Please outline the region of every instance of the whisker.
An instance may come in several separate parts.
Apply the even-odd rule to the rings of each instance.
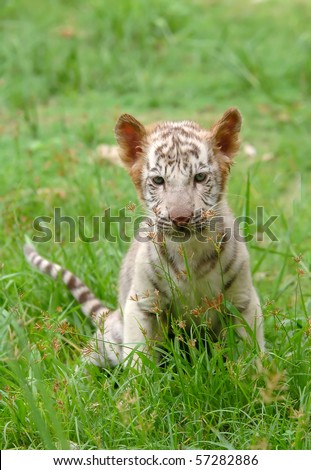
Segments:
[[[219,192],[219,194],[224,195],[237,196],[235,197],[243,198],[244,200],[245,196],[245,195],[238,194],[234,193],[226,192]]]

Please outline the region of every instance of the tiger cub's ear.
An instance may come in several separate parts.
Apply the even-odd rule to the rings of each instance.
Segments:
[[[129,169],[133,166],[142,155],[143,151],[143,148],[146,136],[146,131],[143,125],[139,122],[132,116],[128,114],[122,114],[118,120],[115,127],[115,134],[117,142],[120,148],[120,156],[125,166]]]
[[[218,122],[213,126],[211,130],[211,134],[212,144],[216,151],[220,152],[224,155],[228,157],[230,161],[239,149],[240,142],[239,141],[239,134],[241,127],[242,122],[242,118],[240,112],[235,108],[229,108],[224,114]]]

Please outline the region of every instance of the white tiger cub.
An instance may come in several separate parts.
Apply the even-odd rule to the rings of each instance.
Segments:
[[[250,331],[254,332],[259,348],[264,351],[263,318],[258,297],[252,283],[247,248],[236,236],[233,216],[228,206],[225,195],[226,182],[232,161],[239,147],[239,133],[241,126],[241,115],[237,109],[231,107],[210,130],[205,130],[193,121],[162,122],[146,128],[133,117],[127,114],[122,115],[117,122],[115,132],[122,159],[148,212],[148,235],[134,240],[123,262],[119,284],[119,308],[113,312],[109,312],[81,281],[70,272],[42,258],[31,245],[25,245],[25,254],[29,262],[43,272],[55,278],[60,277],[81,305],[84,313],[95,321],[97,328],[94,339],[86,355],[87,360],[102,367],[109,367],[131,359],[138,366],[141,351],[151,357],[155,355],[153,345],[160,340],[164,328],[170,328],[169,321],[176,321],[176,316],[182,320],[184,329],[190,328],[193,323],[208,326],[212,336],[217,338],[223,327],[221,314],[211,307],[215,298],[224,298],[235,306],[241,317],[233,316],[238,334],[243,338],[248,339]]]

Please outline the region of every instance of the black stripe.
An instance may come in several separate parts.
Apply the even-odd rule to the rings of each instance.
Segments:
[[[237,257],[237,244],[235,240],[234,238],[234,240],[233,253],[231,258],[227,264],[223,269],[223,274],[225,274],[230,270],[234,263]]]
[[[41,266],[42,264],[45,260],[41,257],[40,257],[39,261],[37,261],[36,265],[39,270],[42,270]]]
[[[147,277],[149,281],[152,285],[154,289],[160,293],[162,293],[162,291],[160,285],[158,283],[156,278],[155,277],[156,275],[153,271],[154,276],[152,276],[151,278],[150,273],[147,272]]]
[[[100,301],[98,299],[98,303],[93,306],[90,310],[89,314],[91,315],[89,316],[95,316],[98,312],[99,311],[102,309],[104,310],[104,308]]]
[[[158,146],[155,150],[156,157],[157,156],[161,156],[163,152],[163,150],[166,146],[167,148],[167,143],[162,143],[162,144]]]
[[[236,306],[236,307],[239,311],[239,312],[243,314],[248,308],[251,302],[251,298],[250,298],[246,300],[247,301],[243,303],[243,305]]]
[[[168,265],[170,265],[176,275],[178,275],[180,274],[179,270],[178,270],[174,260],[167,252],[162,245],[160,245],[159,250],[160,250],[160,254],[164,257],[167,262]]]
[[[35,266],[40,270],[41,269],[41,265],[44,260],[41,256],[37,254],[37,255],[39,258],[38,260],[34,262]]]
[[[187,177],[188,176],[188,172],[183,169],[180,167],[179,168],[179,174],[180,172],[183,176]]]
[[[238,268],[231,277],[225,284],[224,286],[224,290],[228,290],[234,283],[238,277],[245,263],[245,261],[243,261]]]
[[[213,252],[202,258],[200,260],[196,267],[196,275],[199,276],[203,276],[210,272],[214,269],[219,258],[219,256],[216,250],[213,251]]]
[[[80,279],[75,276],[69,271],[65,269],[63,269],[62,272],[62,278],[65,283],[70,290],[80,287],[84,286],[84,285]],[[64,277],[66,273],[69,273],[71,277],[70,277],[69,281],[65,282]]]
[[[201,194],[200,197],[205,206],[209,207],[213,206],[213,201],[211,199],[210,194],[208,195]]]
[[[168,139],[168,137],[170,137],[172,133],[172,128],[166,128],[165,131],[164,130],[161,134],[161,139],[164,140]]]
[[[54,267],[53,263],[49,263],[47,267],[46,268],[46,272],[45,270],[46,274],[47,274],[51,276],[52,275],[53,265]]]
[[[83,304],[88,301],[91,300],[95,299],[95,297],[90,290],[83,292],[79,295],[77,299],[80,304]]]

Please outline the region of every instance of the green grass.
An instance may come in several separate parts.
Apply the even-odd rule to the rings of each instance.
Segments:
[[[104,0],[76,1],[1,0],[0,15],[0,203],[1,207],[0,248],[1,348],[0,352],[1,448],[43,449],[67,448],[70,440],[82,448],[207,449],[311,449],[310,413],[311,409],[311,379],[310,202],[311,142],[310,136],[311,46],[309,1],[205,1],[123,0],[115,3]],[[257,206],[264,206],[265,216],[280,215],[272,228],[279,242],[262,241],[249,243],[254,281],[264,310],[268,355],[258,359],[250,346],[237,355],[231,341],[215,344],[209,357],[202,346],[190,349],[190,357],[171,345],[165,369],[150,365],[140,376],[119,368],[110,374],[91,368],[87,372],[81,367],[79,351],[93,331],[63,286],[33,271],[24,260],[22,250],[24,235],[33,236],[32,221],[39,215],[53,216],[54,207],[62,207],[62,213],[73,217],[101,215],[108,206],[116,212],[131,201],[137,202],[136,194],[124,170],[104,164],[96,155],[96,147],[100,142],[112,143],[114,122],[121,112],[130,112],[146,123],[159,119],[194,119],[208,127],[230,106],[238,106],[244,117],[242,148],[232,172],[227,198],[236,214],[255,215]],[[116,306],[118,267],[129,244],[122,242],[70,243],[67,238],[61,243],[43,243],[40,252],[77,273],[109,307]],[[245,143],[256,148],[256,156],[249,157]]]

